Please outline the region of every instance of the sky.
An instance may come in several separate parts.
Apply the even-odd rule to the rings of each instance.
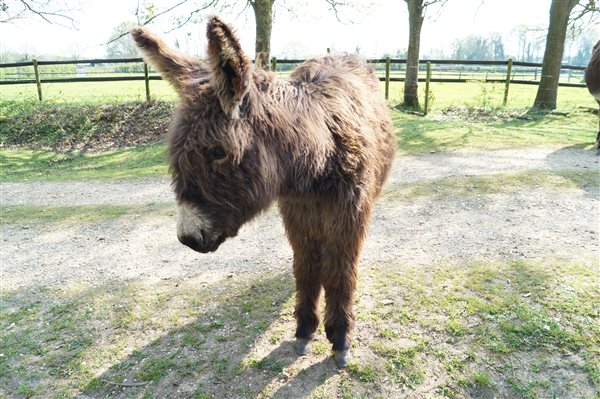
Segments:
[[[284,3],[293,9],[293,14],[280,7],[276,9],[271,42],[272,55],[282,58],[292,58],[325,53],[326,49],[352,52],[359,48],[360,53],[368,57],[379,57],[406,49],[408,44],[408,15],[405,2],[401,0],[353,0],[363,8],[342,10],[341,24],[327,8],[324,1],[318,0],[295,1],[288,0]],[[74,15],[78,23],[77,29],[49,24],[39,19],[28,19],[9,24],[0,24],[0,51],[25,52],[36,55],[50,54],[70,57],[75,55],[80,58],[105,56],[107,42],[114,28],[124,21],[132,20],[137,0],[80,0],[81,10]],[[486,36],[493,33],[499,33],[503,36],[506,53],[513,55],[517,53],[517,38],[511,34],[517,25],[525,25],[547,27],[551,0],[449,0],[443,8],[430,10],[423,25],[421,43],[421,54],[451,54],[453,41],[474,34]],[[244,0],[237,0],[239,7],[220,15],[235,27],[244,50],[253,58],[255,33],[254,19],[251,8],[240,14]],[[204,25],[191,25],[163,36],[167,43],[174,44],[176,39],[184,51],[193,54],[203,54],[205,49]],[[169,30],[169,22],[167,18],[160,23],[150,27],[159,34]],[[174,0],[167,1],[156,0],[157,9],[172,4]],[[600,31],[596,24],[595,28],[600,38]]]

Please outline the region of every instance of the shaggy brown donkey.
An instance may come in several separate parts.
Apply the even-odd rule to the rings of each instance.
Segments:
[[[592,55],[589,62],[585,72],[585,80],[589,91],[594,97],[600,106],[600,42],[599,40],[593,48]],[[599,122],[599,130],[597,134],[596,143],[596,147],[600,154],[600,119]]]
[[[170,164],[178,207],[178,237],[182,243],[199,252],[215,251],[226,238],[235,236],[242,225],[277,200],[294,254],[294,270],[296,282],[296,351],[303,355],[319,323],[318,304],[322,288],[325,292],[326,310],[324,324],[327,337],[333,346],[336,363],[343,368],[347,363],[354,318],[352,306],[357,279],[357,263],[369,221],[373,203],[389,173],[395,146],[394,131],[385,102],[380,93],[378,80],[360,57],[352,55],[330,56],[308,60],[297,68],[287,79],[278,79],[275,74],[254,67],[244,54],[232,29],[216,17],[211,17],[207,24],[208,62],[203,63],[170,49],[158,38],[143,29],[132,29],[132,36],[147,58],[175,88],[181,97],[168,137]]]

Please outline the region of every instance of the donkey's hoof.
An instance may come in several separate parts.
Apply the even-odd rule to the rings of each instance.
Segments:
[[[304,338],[297,338],[296,341],[295,346],[295,350],[298,355],[304,355],[308,352],[309,348],[309,340]]]
[[[338,368],[345,368],[348,364],[348,362],[350,358],[349,350],[347,349],[343,349],[345,350],[334,351],[334,359],[336,364]]]

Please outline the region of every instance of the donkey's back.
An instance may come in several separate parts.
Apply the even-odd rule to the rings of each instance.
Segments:
[[[378,90],[378,79],[374,74],[372,69],[368,67],[364,59],[357,55],[353,54],[338,54],[309,59],[296,68],[290,76],[291,80],[299,83],[320,84],[326,83],[331,80],[346,79],[355,83],[366,84],[372,90]]]

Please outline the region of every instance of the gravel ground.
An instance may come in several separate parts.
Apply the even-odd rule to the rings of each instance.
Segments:
[[[600,211],[599,187],[562,189],[537,186],[513,193],[441,197],[419,197],[401,200],[381,199],[376,206],[370,233],[363,254],[362,264],[395,261],[423,265],[435,262],[459,262],[478,259],[566,259],[600,267],[599,223]],[[228,240],[215,254],[201,255],[182,247],[175,236],[175,216],[143,214],[87,224],[63,223],[23,225],[3,225],[1,233],[2,255],[2,291],[89,282],[99,284],[108,279],[180,279],[201,275],[208,281],[219,276],[254,271],[290,268],[292,253],[286,240],[278,212],[273,208],[241,229],[238,237]],[[599,158],[589,151],[566,148],[562,149],[527,149],[474,152],[436,153],[420,156],[398,156],[390,180],[391,184],[410,183],[451,176],[475,176],[533,170],[556,171],[599,171]],[[173,201],[168,179],[139,179],[113,181],[8,183],[0,185],[3,205],[37,205],[64,206],[75,205],[168,203]]]

